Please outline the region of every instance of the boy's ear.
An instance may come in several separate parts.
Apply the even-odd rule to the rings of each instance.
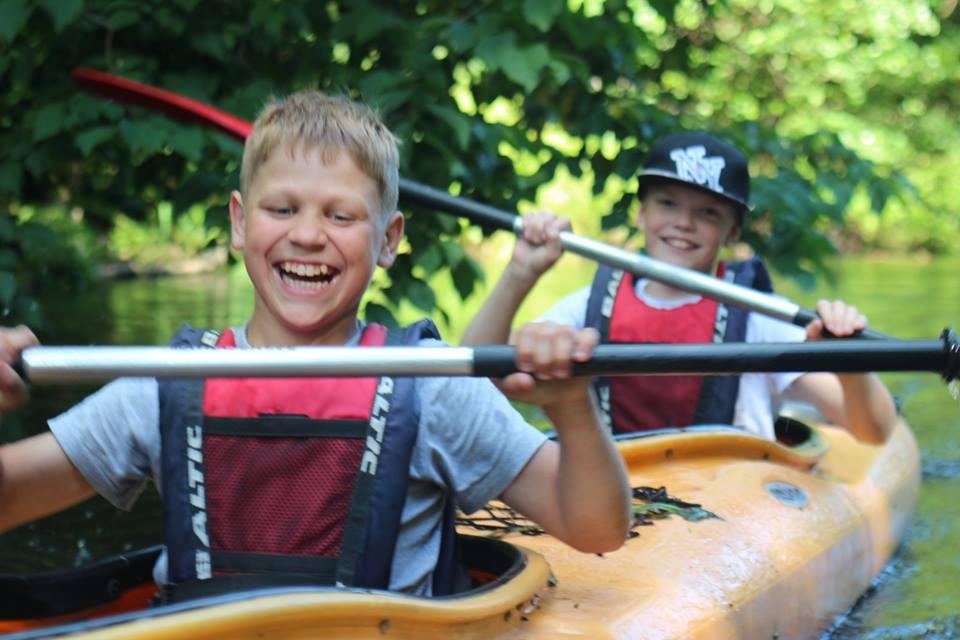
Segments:
[[[402,212],[396,211],[389,218],[385,227],[383,241],[377,261],[377,265],[386,269],[392,266],[396,258],[398,249],[403,236],[404,228],[404,218]]]
[[[734,223],[729,233],[727,238],[724,243],[725,246],[730,246],[734,244],[739,240],[741,227],[738,213],[738,219]]]
[[[636,225],[638,229],[643,229],[645,222],[645,210],[642,198],[639,202],[639,204],[636,216]]]
[[[229,205],[230,216],[231,220],[231,244],[232,248],[239,251],[243,249],[245,237],[245,213],[241,193],[235,190],[231,194]]]

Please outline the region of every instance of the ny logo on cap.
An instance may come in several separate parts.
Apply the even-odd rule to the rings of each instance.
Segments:
[[[699,145],[676,149],[670,151],[670,157],[675,163],[678,177],[683,180],[706,186],[710,189],[717,192],[725,192],[719,180],[721,173],[725,165],[725,159],[721,156],[706,157],[706,150],[704,146]]]

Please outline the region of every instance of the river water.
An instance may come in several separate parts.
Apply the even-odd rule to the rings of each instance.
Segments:
[[[883,374],[883,378],[902,403],[902,411],[917,434],[923,457],[923,482],[916,514],[897,555],[862,601],[827,634],[831,640],[855,638],[881,639],[960,638],[960,590],[956,577],[960,571],[960,429],[960,403],[952,399],[942,381],[934,374]],[[60,299],[50,306],[51,324],[44,341],[49,344],[163,344],[184,320],[199,326],[221,327],[238,324],[249,315],[253,297],[241,268],[229,272],[177,278],[118,281],[73,299]],[[900,338],[935,339],[946,325],[960,322],[960,260],[927,261],[860,259],[844,261],[838,269],[838,284],[805,293],[783,282],[778,289],[803,305],[811,306],[818,297],[839,297],[857,304],[871,319],[874,328]],[[98,498],[65,512],[0,536],[0,572],[24,572],[69,566],[160,541],[159,499],[150,486],[131,513],[120,512]],[[93,388],[34,388],[31,407],[2,421],[0,440],[14,440],[43,428],[43,419],[70,406]]]

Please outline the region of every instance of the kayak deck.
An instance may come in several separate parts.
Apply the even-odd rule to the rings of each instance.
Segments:
[[[616,552],[600,557],[578,553],[549,537],[506,538],[542,553],[549,561],[559,584],[543,595],[540,615],[530,617],[511,637],[534,638],[580,637],[601,638],[815,638],[856,601],[894,553],[912,514],[919,488],[919,453],[912,432],[902,421],[886,444],[878,447],[859,444],[843,430],[826,427],[818,430],[829,446],[799,452],[743,434],[707,433],[639,438],[620,443],[633,486],[666,486],[672,495],[699,505],[720,517],[692,522],[673,517],[639,529],[639,535]]]
[[[673,516],[639,528],[620,550],[601,556],[580,553],[546,535],[506,534],[506,544],[482,538],[468,538],[466,556],[475,573],[500,577],[469,593],[434,600],[384,592],[338,589],[275,588],[144,609],[150,589],[129,592],[126,614],[110,607],[82,610],[76,623],[63,616],[42,621],[44,628],[28,629],[38,621],[0,620],[0,632],[14,632],[13,638],[57,637],[110,638],[294,638],[333,637],[364,638],[403,637],[430,638],[801,638],[816,637],[860,596],[893,553],[911,517],[919,486],[919,453],[909,426],[901,422],[885,446],[862,446],[841,429],[822,427],[789,447],[728,429],[694,429],[619,440],[633,487],[665,487],[671,496],[699,505],[719,517],[692,521]],[[0,579],[0,594],[18,587]]]

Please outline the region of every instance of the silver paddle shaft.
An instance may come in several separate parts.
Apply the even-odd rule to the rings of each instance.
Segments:
[[[245,376],[268,377],[363,377],[375,375],[436,376],[468,376],[473,374],[473,349],[464,347],[392,347],[386,348],[316,347],[232,349],[176,349],[165,347],[119,346],[115,347],[33,347],[22,352],[22,370],[31,383],[101,382],[121,377],[232,377]]]
[[[804,326],[806,322],[797,322],[801,308],[788,300],[722,280],[693,270],[680,268],[646,256],[614,247],[608,244],[562,230],[559,236],[562,246],[571,252],[649,279],[667,284],[681,290],[697,294],[739,307],[744,307],[783,321]],[[522,235],[522,218],[518,218],[515,231]]]

